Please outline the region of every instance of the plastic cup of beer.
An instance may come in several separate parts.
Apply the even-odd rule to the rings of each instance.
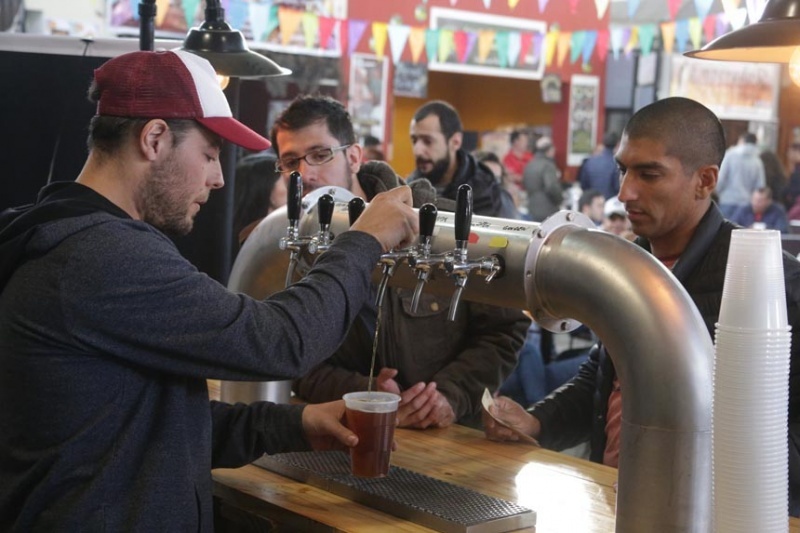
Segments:
[[[351,473],[356,476],[374,478],[388,475],[397,412],[400,396],[391,393],[363,391],[348,393],[343,396],[346,406],[346,418],[347,426],[358,436],[358,444],[350,449],[351,463]]]

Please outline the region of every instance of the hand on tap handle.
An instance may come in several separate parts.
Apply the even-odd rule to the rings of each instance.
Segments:
[[[419,226],[417,216],[412,207],[413,202],[410,187],[402,186],[379,194],[375,196],[364,211],[352,225],[351,230],[361,231],[370,234],[379,241],[384,253],[394,248],[402,248],[408,246],[417,236]]]

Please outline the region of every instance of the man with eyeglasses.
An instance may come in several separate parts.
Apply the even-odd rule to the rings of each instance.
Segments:
[[[400,427],[445,427],[455,422],[477,426],[480,422],[481,394],[485,387],[495,390],[513,370],[530,321],[522,312],[461,301],[456,323],[447,321],[450,300],[423,293],[417,314],[410,313],[412,290],[390,287],[384,300],[376,366],[376,389],[399,394],[402,398],[398,415]],[[330,98],[317,96],[303,96],[296,99],[276,120],[271,138],[279,157],[276,169],[286,174],[296,170],[303,174],[304,192],[326,186],[339,186],[369,201],[379,192],[401,186],[403,182],[387,164],[377,161],[361,164],[362,147],[357,143],[349,114],[342,104]],[[377,312],[372,299],[362,309],[343,343],[333,356],[293,383],[295,392],[303,400],[315,403],[337,399],[347,392],[367,389]],[[428,180],[418,179],[412,185],[415,206],[435,201],[435,193]]]

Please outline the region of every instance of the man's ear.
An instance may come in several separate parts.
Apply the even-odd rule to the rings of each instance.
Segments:
[[[463,132],[455,132],[451,137],[448,142],[449,145],[452,151],[454,152],[461,148],[463,140]]]
[[[154,119],[147,122],[141,130],[138,140],[139,149],[143,156],[150,161],[155,161],[167,146],[172,145],[172,136],[169,127],[165,121],[161,119]]]
[[[699,199],[704,199],[710,197],[716,187],[719,171],[719,165],[707,165],[699,167],[696,171],[699,177],[699,180],[696,189],[696,197]]]
[[[356,173],[359,171],[362,160],[363,154],[363,148],[359,143],[353,144],[345,150],[345,156],[347,157],[347,161],[352,173]]]

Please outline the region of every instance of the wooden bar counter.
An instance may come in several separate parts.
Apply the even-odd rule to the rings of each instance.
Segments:
[[[617,470],[562,454],[520,443],[500,443],[489,441],[482,432],[461,426],[452,426],[445,429],[412,430],[399,428],[396,432],[397,449],[392,455],[392,464],[533,509],[537,515],[536,527],[525,530],[540,533],[614,533],[615,491],[613,485],[617,479]],[[288,531],[373,533],[377,531],[394,532],[429,532],[429,529],[258,467],[250,465],[239,469],[218,469],[213,471],[215,497],[226,505],[266,518],[278,531]],[[800,533],[800,519],[790,519],[790,532]]]

